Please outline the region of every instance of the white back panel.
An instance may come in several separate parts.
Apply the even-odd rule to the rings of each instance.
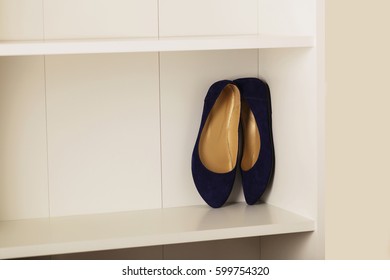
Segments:
[[[44,8],[45,10],[45,39],[52,39],[76,38],[133,37],[156,37],[158,28],[157,17],[158,17],[157,6],[157,0],[102,0],[98,1],[94,0],[46,0]]]
[[[162,259],[163,251],[163,246],[153,246],[151,247],[142,247],[126,249],[99,251],[88,252],[67,254],[59,255],[55,255],[51,256],[51,259],[56,260],[158,260]]]
[[[257,0],[199,0],[195,1],[189,0],[161,0],[159,5],[160,11],[159,15],[160,27],[159,26],[160,36],[186,36],[209,35],[225,35],[248,34],[257,34]]]
[[[121,211],[160,207],[161,197],[159,112],[157,53],[135,54],[52,56],[46,58],[49,157],[50,203],[52,216]]]
[[[164,246],[164,259],[177,260],[183,259],[186,260],[241,260],[260,259],[260,237],[251,237],[249,238],[245,238],[229,239],[213,241],[199,242],[179,244]]]
[[[43,13],[42,0],[0,0],[0,40],[24,40],[43,39]]]
[[[315,34],[316,28],[316,0],[259,0],[259,33],[282,35],[311,35]]]

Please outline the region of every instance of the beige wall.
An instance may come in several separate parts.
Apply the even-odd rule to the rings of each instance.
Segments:
[[[326,0],[326,12],[327,98],[326,136],[327,160],[326,205],[326,259],[390,259],[390,13],[390,0]]]

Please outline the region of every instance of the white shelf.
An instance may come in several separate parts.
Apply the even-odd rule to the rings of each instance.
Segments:
[[[125,248],[225,239],[311,231],[315,230],[315,223],[311,220],[267,204],[248,206],[243,203],[235,203],[219,209],[213,209],[205,205],[118,213],[88,215],[0,222],[0,259],[45,255]]]
[[[145,52],[187,51],[206,50],[251,49],[274,48],[309,47],[314,46],[314,37],[310,36],[282,36],[260,35],[252,35],[250,36],[228,36],[206,37],[176,37],[162,38],[118,39],[82,40],[54,40],[32,41],[0,41],[0,56],[50,55],[77,54],[110,53]]]

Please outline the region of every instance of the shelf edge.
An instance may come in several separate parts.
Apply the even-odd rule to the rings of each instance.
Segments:
[[[144,247],[196,242],[252,237],[304,232],[310,232],[315,230],[315,221],[308,220],[300,223],[260,226],[220,229],[175,233],[169,233],[158,235],[143,236],[93,240],[72,242],[41,244],[22,246],[18,246],[7,248],[0,248],[0,259],[7,259],[33,257],[49,255],[53,255],[75,253],[79,253],[89,251],[98,251]]]
[[[258,36],[238,36],[222,37],[178,37],[155,39],[113,39],[91,40],[78,40],[68,41],[64,40],[13,42],[0,42],[0,56],[18,56],[41,55],[91,54],[146,52],[196,51],[205,50],[253,49],[280,48],[313,47],[315,43],[313,36],[268,36],[260,35]]]

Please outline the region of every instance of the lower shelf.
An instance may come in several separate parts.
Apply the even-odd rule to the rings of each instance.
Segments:
[[[0,222],[0,259],[27,257],[125,248],[171,244],[247,237],[311,231],[315,230],[315,222],[311,220],[276,207],[264,203],[253,206],[248,206],[243,203],[235,203],[219,209],[213,209],[204,205],[117,213],[62,217]]]

